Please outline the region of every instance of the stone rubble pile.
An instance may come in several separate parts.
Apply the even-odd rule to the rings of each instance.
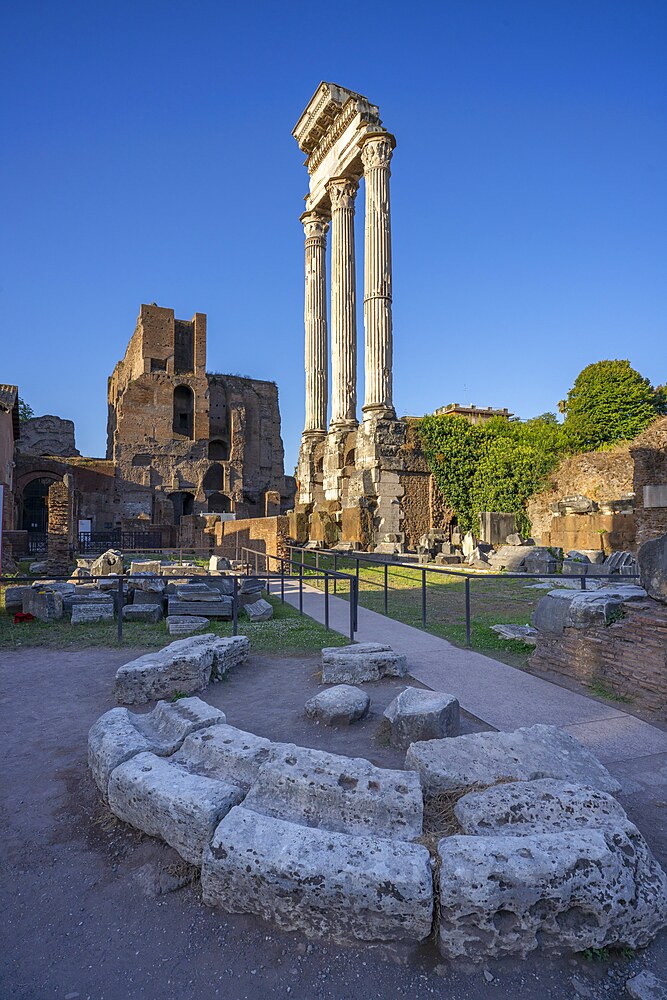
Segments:
[[[160,650],[148,653],[120,667],[115,676],[115,699],[122,704],[139,704],[178,693],[189,694],[202,690],[211,681],[219,680],[232,668],[246,661],[249,651],[249,640],[244,636],[220,638],[212,634],[205,634],[175,641]]]
[[[667,881],[640,834],[612,795],[619,787],[603,766],[569,735],[551,726],[536,726],[511,733],[486,733],[415,743],[407,750],[406,771],[378,768],[367,761],[270,741],[227,725],[225,715],[193,697],[171,704],[161,702],[149,715],[137,716],[119,708],[105,714],[90,730],[88,764],[114,815],[173,846],[185,860],[200,867],[203,900],[228,912],[249,913],[272,921],[283,929],[340,941],[425,941],[437,913],[440,953],[479,961],[506,955],[524,957],[538,947],[559,951],[616,946],[643,947],[667,922]],[[436,866],[421,843],[424,804],[421,786],[427,799],[456,792],[455,816],[462,832],[438,840]]]

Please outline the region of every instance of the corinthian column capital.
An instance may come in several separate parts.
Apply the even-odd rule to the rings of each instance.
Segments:
[[[335,178],[328,182],[326,188],[330,198],[332,213],[338,210],[343,210],[354,211],[355,200],[359,185],[358,179],[349,178]]]
[[[329,227],[329,219],[320,213],[313,211],[303,213],[300,219],[303,225],[306,239],[318,238],[325,240]]]
[[[390,163],[395,145],[395,138],[389,133],[369,133],[365,138],[361,153],[361,158],[365,171],[378,167],[388,167]]]

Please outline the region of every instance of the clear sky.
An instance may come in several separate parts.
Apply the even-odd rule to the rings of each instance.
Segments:
[[[395,399],[398,414],[422,414],[451,401],[504,407],[526,418],[556,407],[583,366],[601,358],[625,357],[655,384],[667,381],[667,2],[661,0],[456,0],[341,4],[146,0],[23,0],[5,5],[2,17],[2,255],[0,275],[0,382],[16,383],[37,414],[55,413],[75,420],[78,446],[84,455],[105,454],[106,379],[125,350],[142,301],[173,307],[180,319],[207,312],[209,370],[277,380],[280,392],[287,472],[295,462],[303,420],[303,233],[299,220],[308,178],[291,129],[322,78],[367,95],[398,140],[391,171],[394,265]],[[357,219],[360,264],[362,209]]]

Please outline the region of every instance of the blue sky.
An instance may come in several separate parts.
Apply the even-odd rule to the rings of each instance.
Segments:
[[[395,399],[398,414],[422,414],[451,401],[503,407],[525,418],[555,408],[583,366],[601,358],[625,357],[656,384],[667,380],[667,4],[662,0],[445,0],[439,3],[268,3],[24,0],[2,14],[2,258],[0,262],[1,381],[15,383],[36,411],[74,418],[81,453],[100,456],[105,451],[106,381],[133,331],[140,303],[156,301],[188,319],[197,311],[208,313],[209,369],[277,380],[280,391],[287,470],[295,463],[303,420],[303,233],[299,222],[308,176],[290,131],[321,79],[336,81],[379,103],[384,124],[398,136],[392,174],[394,267]],[[357,245],[361,268],[361,210]]]

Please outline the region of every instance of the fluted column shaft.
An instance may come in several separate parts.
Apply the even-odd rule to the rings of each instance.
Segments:
[[[306,212],[301,218],[305,234],[305,292],[304,315],[305,337],[306,405],[306,415],[304,433],[327,432],[328,383],[328,370],[326,288],[326,235],[329,224],[324,216],[315,212]]]
[[[392,135],[385,134],[369,135],[364,144],[361,155],[363,164],[366,194],[365,212],[364,285],[365,368],[365,387],[364,418],[395,416],[393,405],[392,367],[393,360],[392,323],[392,271],[389,181],[391,160],[394,141]]]
[[[358,188],[357,179],[341,178],[331,180],[326,187],[331,201],[331,373],[332,428],[356,424],[356,370],[357,360],[356,293],[354,227],[355,198]]]

